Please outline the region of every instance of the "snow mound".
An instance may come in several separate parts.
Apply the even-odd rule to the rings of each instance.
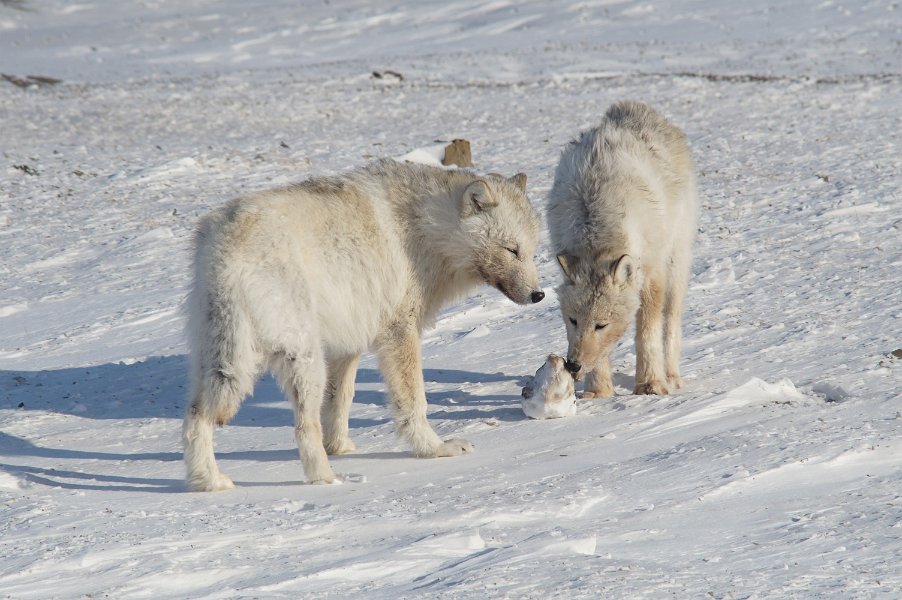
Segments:
[[[427,165],[451,170],[459,168],[455,165],[443,165],[443,161],[448,143],[440,143],[438,144],[417,148],[401,156],[393,157],[393,159],[399,162],[406,162]]]
[[[401,156],[395,157],[395,160],[399,162],[407,162],[443,167],[442,160],[444,158],[445,144],[437,144],[431,146],[415,149]]]
[[[7,317],[12,315],[23,311],[27,309],[28,307],[27,303],[23,302],[6,306],[0,306],[0,318]]]
[[[816,399],[800,392],[790,379],[784,378],[774,383],[769,383],[757,377],[753,377],[745,383],[731,390],[714,395],[709,401],[684,415],[669,421],[655,428],[656,434],[715,421],[721,418],[755,409],[778,405],[801,406],[818,403]]]
[[[18,490],[22,488],[22,482],[18,478],[11,474],[6,472],[0,471],[0,489],[9,490]]]
[[[827,402],[840,402],[847,399],[850,394],[843,387],[824,382],[820,382],[812,386],[812,391],[817,394],[822,395]]]
[[[693,289],[705,289],[732,284],[736,282],[736,275],[731,258],[727,257],[720,259],[714,260],[707,268],[696,276],[692,285]]]
[[[726,409],[744,406],[760,406],[772,404],[794,404],[803,403],[807,398],[798,390],[790,379],[784,378],[772,384],[753,376],[748,382],[727,392],[719,402],[715,403],[718,407]]]
[[[439,555],[448,557],[465,556],[473,552],[485,549],[487,545],[478,530],[473,531],[459,531],[441,535],[432,534],[414,543],[401,552],[421,556],[425,554]]]
[[[575,554],[589,556],[595,555],[597,540],[596,535],[582,535],[572,534],[557,541],[549,543],[544,549],[546,554]]]

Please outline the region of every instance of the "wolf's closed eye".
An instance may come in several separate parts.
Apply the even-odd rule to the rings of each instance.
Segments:
[[[598,331],[602,330],[603,329],[608,325],[606,324],[596,324],[595,326],[595,330]]]

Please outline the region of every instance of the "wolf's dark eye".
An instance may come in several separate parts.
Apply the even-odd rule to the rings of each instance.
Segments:
[[[519,258],[519,249],[517,248],[509,247],[505,247],[506,250],[511,253],[514,257]]]
[[[574,326],[577,326],[577,322],[576,319],[572,318],[569,318],[570,323]]]
[[[595,330],[598,331],[602,330],[603,329],[608,325],[606,324],[596,324],[595,326]]]

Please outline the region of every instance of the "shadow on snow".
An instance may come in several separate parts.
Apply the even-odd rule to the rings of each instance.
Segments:
[[[182,418],[187,398],[187,357],[183,356],[155,357],[133,364],[122,363],[44,371],[0,371],[0,409],[20,409],[26,411],[43,411],[94,419]],[[291,407],[271,375],[266,375],[257,382],[253,396],[247,398],[229,426],[290,426],[293,422]],[[426,383],[453,384],[500,382],[509,381],[517,386],[522,377],[495,373],[491,374],[449,369],[425,369],[423,375]],[[479,396],[460,391],[427,393],[427,402],[431,405],[487,407],[519,401],[519,396]],[[381,377],[376,369],[358,369],[354,403],[386,405],[385,395],[381,390]],[[386,423],[387,419],[350,419],[352,429]],[[459,418],[452,415],[443,413],[442,417]]]
[[[21,410],[26,420],[31,412],[45,412],[102,420],[163,419],[181,420],[187,397],[187,356],[153,357],[131,365],[123,363],[43,371],[0,371],[0,409]],[[4,457],[3,469],[36,484],[65,489],[173,493],[187,490],[182,479],[161,479],[76,471],[70,469],[20,464],[31,457],[55,460],[181,462],[181,452],[115,452],[46,447],[0,430],[0,456]],[[430,419],[476,419],[521,420],[525,418],[519,408],[519,395],[479,395],[460,390],[427,393],[427,402],[434,407]],[[230,426],[247,427],[280,427],[293,425],[292,409],[272,377],[267,375],[258,382],[253,396],[247,398]],[[518,392],[522,377],[447,369],[424,369],[425,382],[451,385],[474,383],[509,382]],[[354,403],[386,405],[380,374],[375,369],[359,369]],[[217,451],[217,460],[224,461],[298,461],[297,448],[280,450]],[[339,462],[347,458],[389,458],[410,457],[409,452],[383,452],[368,454],[354,454],[332,457]],[[350,430],[383,425],[390,422],[390,416],[382,418],[350,418]],[[300,482],[239,482],[243,486],[295,485]]]

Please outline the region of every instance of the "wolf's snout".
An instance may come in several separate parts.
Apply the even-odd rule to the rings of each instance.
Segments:
[[[565,369],[574,376],[578,374],[581,369],[581,364],[570,360],[566,360],[565,365]]]
[[[544,299],[545,295],[544,291],[539,290],[537,291],[533,291],[530,296],[532,303],[537,303]]]

